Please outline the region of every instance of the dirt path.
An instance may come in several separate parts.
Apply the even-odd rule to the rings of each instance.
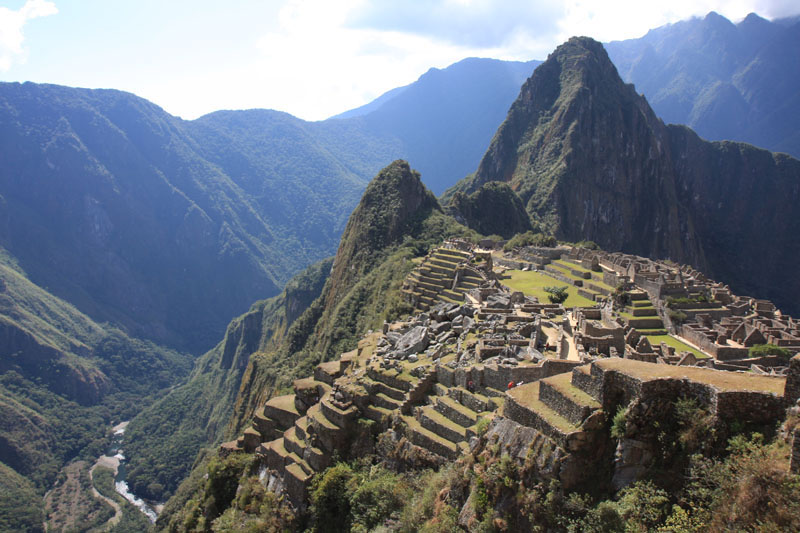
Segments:
[[[92,492],[95,498],[101,499],[111,505],[115,512],[114,516],[109,519],[100,529],[107,528],[111,528],[118,524],[122,516],[122,510],[119,504],[115,501],[99,493],[94,486],[93,474],[95,469],[99,466],[108,468],[113,470],[115,477],[117,473],[119,465],[119,459],[103,455],[99,457],[95,464],[91,468],[89,472],[92,485]]]

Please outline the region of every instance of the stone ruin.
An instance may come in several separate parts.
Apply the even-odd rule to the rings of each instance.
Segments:
[[[486,269],[467,286],[461,277],[461,299],[451,298],[452,288],[439,290],[435,297],[417,290],[427,279],[420,275],[423,266],[444,268],[436,258],[459,256],[455,266],[473,262],[474,253],[463,243],[432,252],[408,280],[404,290],[420,304],[414,317],[384,325],[381,331],[366,335],[354,350],[316,368],[313,376],[294,381],[294,394],[269,399],[256,415],[252,424],[239,439],[222,445],[221,453],[240,450],[260,456],[267,485],[302,509],[307,503],[308,489],[313,476],[328,466],[334,454],[343,459],[375,453],[397,468],[437,467],[492,441],[521,464],[533,461],[537,477],[559,480],[566,489],[584,484],[600,460],[612,460],[613,484],[620,488],[644,473],[654,453],[652,442],[627,437],[616,442],[609,438],[608,423],[620,405],[629,405],[644,418],[666,400],[692,396],[721,423],[733,420],[760,422],[778,420],[787,406],[800,398],[800,356],[795,357],[782,375],[714,369],[737,360],[702,359],[664,344],[650,342],[649,327],[660,317],[666,294],[694,294],[707,289],[720,309],[743,300],[692,271],[618,254],[569,249],[567,263],[551,254],[552,266],[566,273],[564,265],[581,274],[572,279],[610,292],[593,307],[567,309],[508,289]],[[763,302],[750,299],[746,313],[719,314],[698,313],[692,327],[714,338],[714,342],[755,342],[759,334],[766,340],[783,340],[788,347],[796,331],[794,321]],[[617,305],[606,281],[615,283],[629,294],[625,305]]]

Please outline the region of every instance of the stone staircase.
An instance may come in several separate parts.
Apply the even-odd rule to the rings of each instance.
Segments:
[[[629,293],[631,301],[629,305],[625,307],[622,317],[627,325],[647,335],[663,335],[667,334],[662,320],[658,315],[657,309],[653,305],[647,293],[641,290],[636,290]]]
[[[429,254],[423,261],[407,278],[404,284],[403,291],[404,297],[419,310],[427,310],[439,301],[454,302],[463,302],[464,293],[480,286],[484,279],[479,271],[468,264],[473,254],[452,248],[440,247]]]

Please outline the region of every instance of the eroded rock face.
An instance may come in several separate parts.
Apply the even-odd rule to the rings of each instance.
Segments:
[[[420,326],[416,326],[399,338],[395,346],[394,355],[399,358],[404,358],[412,354],[424,351],[428,347],[430,340],[427,327]]]
[[[630,438],[620,439],[615,453],[614,474],[612,480],[612,484],[615,490],[619,490],[627,486],[641,478],[647,471],[652,464],[654,454],[650,443]]]

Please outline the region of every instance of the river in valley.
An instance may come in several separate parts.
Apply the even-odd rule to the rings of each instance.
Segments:
[[[157,518],[161,505],[148,503],[130,492],[126,478],[126,461],[123,450],[123,443],[125,430],[129,422],[125,421],[113,427],[113,435],[112,442],[105,456],[101,457],[98,462],[102,461],[116,470],[115,483],[115,487],[116,491],[148,517],[149,520],[154,523]]]

